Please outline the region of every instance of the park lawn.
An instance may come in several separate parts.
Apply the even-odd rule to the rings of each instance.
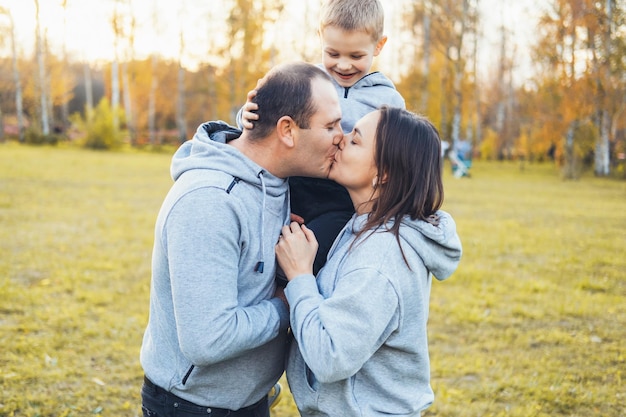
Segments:
[[[461,265],[451,279],[433,284],[429,325],[432,383],[437,398],[425,416],[621,416],[626,414],[625,352],[626,324],[626,182],[584,176],[580,181],[563,181],[554,165],[477,162],[472,169],[472,178],[455,179],[445,171],[446,202],[443,207],[454,216],[465,249]],[[148,311],[150,264],[154,219],[170,184],[169,167],[171,153],[97,152],[74,149],[0,144],[0,407],[0,416],[139,416],[142,372],[137,358]],[[288,391],[272,414],[276,417],[298,416]]]

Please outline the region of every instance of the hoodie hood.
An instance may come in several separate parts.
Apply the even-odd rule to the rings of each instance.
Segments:
[[[198,170],[209,170],[232,177],[228,179],[229,186],[224,190],[228,193],[242,181],[261,191],[261,214],[259,226],[259,240],[258,261],[254,269],[257,273],[263,273],[265,262],[264,258],[265,244],[264,228],[268,206],[275,205],[269,201],[279,199],[279,204],[283,199],[284,195],[288,192],[288,183],[286,179],[276,177],[247,157],[234,147],[227,144],[229,141],[241,137],[242,131],[221,121],[205,122],[199,126],[193,138],[180,146],[173,156],[170,170],[173,180],[178,181],[184,173],[198,173]],[[248,198],[256,198],[251,194]]]
[[[461,258],[462,252],[462,247],[460,239],[456,231],[456,225],[452,217],[447,213],[441,210],[436,213],[438,220],[438,224],[434,224],[420,220],[412,220],[407,217],[403,219],[399,230],[402,243],[403,250],[407,250],[406,245],[410,246],[421,258],[428,269],[438,280],[443,280],[449,277],[456,269]]]
[[[355,124],[361,117],[370,112],[377,109],[383,104],[393,107],[405,108],[405,102],[403,98],[395,88],[394,83],[382,73],[377,71],[367,74],[350,87],[343,87],[333,78],[332,80],[338,95],[342,113],[341,125],[344,132],[348,133],[352,130]],[[323,64],[318,64],[319,67],[325,71]]]
[[[199,126],[193,138],[180,146],[173,156],[170,172],[173,180],[176,181],[185,172],[197,169],[206,169],[224,172],[231,175],[239,181],[243,181],[266,188],[267,195],[278,196],[284,193],[284,186],[286,179],[276,177],[245,156],[236,148],[226,144],[231,140],[238,138],[242,133],[242,131],[221,121],[205,122]]]

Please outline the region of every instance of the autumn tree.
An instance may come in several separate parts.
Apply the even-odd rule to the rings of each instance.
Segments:
[[[15,24],[12,15],[8,9],[0,8],[0,15],[3,15],[7,17],[9,22],[9,28],[8,33],[10,38],[11,50],[12,73],[13,77],[15,96],[15,109],[17,121],[18,137],[19,142],[23,143],[25,139],[24,133],[25,129],[23,113],[23,104],[22,89],[21,76],[18,64],[18,57],[15,39]],[[2,125],[2,133],[4,132],[4,128]]]
[[[36,53],[38,69],[39,94],[40,102],[41,131],[44,136],[48,136],[50,133],[47,90],[47,78],[44,54],[45,54],[43,37],[40,20],[40,13],[39,0],[34,0],[36,13]]]
[[[592,155],[596,175],[608,175],[610,168],[610,154],[611,132],[617,131],[611,126],[619,120],[614,117],[623,111],[623,97],[626,92],[624,76],[624,51],[617,46],[624,43],[625,33],[623,29],[624,25],[624,1],[608,0],[602,1],[580,0],[553,0],[550,9],[543,15],[540,23],[541,37],[535,49],[535,53],[544,70],[538,84],[538,94],[549,85],[557,84],[559,88],[556,93],[561,97],[559,105],[548,113],[552,119],[561,121],[560,126],[555,126],[554,140],[561,144],[561,153],[564,157],[566,177],[577,177],[581,162]],[[551,81],[546,74],[554,74]]]
[[[275,24],[284,6],[284,1],[268,0],[233,0],[227,19],[228,25],[228,43],[224,49],[224,56],[228,56],[229,62],[226,68],[226,74],[228,89],[228,106],[229,120],[234,121],[236,113],[244,102],[247,92],[256,85],[257,80],[261,78],[269,68],[271,61],[271,48],[264,46],[264,35],[268,27]]]
[[[474,102],[467,99],[470,75],[473,68],[467,64],[473,59],[471,38],[477,36],[478,12],[478,2],[474,0],[453,1],[449,0],[440,1],[423,0],[411,2],[405,13],[405,21],[410,35],[414,40],[414,47],[407,52],[412,62],[421,62],[415,66],[409,65],[409,71],[398,84],[398,89],[405,97],[408,107],[424,112],[439,126],[442,137],[451,139],[454,145],[461,139],[463,126],[470,126],[472,117],[468,110]]]

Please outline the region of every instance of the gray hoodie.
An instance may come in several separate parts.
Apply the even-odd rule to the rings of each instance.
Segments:
[[[459,263],[462,250],[454,221],[446,212],[438,211],[440,221],[438,227],[423,221],[403,220],[400,229],[400,241],[410,269],[406,265],[395,237],[391,232],[378,231],[355,243],[355,230],[362,228],[366,215],[354,216],[339,235],[329,253],[329,260],[319,273],[317,280],[311,275],[300,275],[287,284],[286,291],[291,311],[291,326],[295,341],[291,347],[287,367],[289,385],[302,416],[336,416],[349,417],[390,416],[417,416],[432,403],[434,396],[431,388],[427,332],[431,276],[443,280],[452,274]]]
[[[370,112],[375,110],[384,105],[395,107],[405,108],[405,102],[402,96],[396,89],[392,81],[380,72],[372,72],[363,77],[350,87],[342,87],[333,78],[333,83],[338,94],[342,112],[341,126],[344,132],[351,132],[357,121]],[[324,70],[323,65],[319,65]]]
[[[283,372],[288,311],[283,302],[273,297],[275,268],[274,247],[282,227],[289,219],[288,181],[273,176],[226,142],[240,136],[240,131],[221,122],[209,122],[200,126],[193,139],[183,144],[174,155],[170,170],[174,183],[163,203],[156,222],[153,252],[149,321],[144,336],[140,358],[145,374],[152,382],[182,398],[200,405],[231,409],[236,409],[253,404],[266,395]]]

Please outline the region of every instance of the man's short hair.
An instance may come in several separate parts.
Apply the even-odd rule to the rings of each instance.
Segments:
[[[382,5],[379,0],[326,0],[322,7],[320,25],[320,33],[325,28],[329,26],[334,26],[346,31],[361,31],[369,34],[374,42],[378,42],[383,35],[384,27],[384,11]]]
[[[290,116],[300,128],[309,128],[310,118],[316,113],[317,109],[312,97],[312,82],[316,77],[331,81],[330,77],[322,70],[314,65],[302,62],[279,65],[271,69],[263,79],[252,102],[257,103],[259,108],[256,112],[259,117],[254,123],[254,127],[249,133],[250,139],[260,139],[268,136],[276,126],[279,119],[284,116]]]

